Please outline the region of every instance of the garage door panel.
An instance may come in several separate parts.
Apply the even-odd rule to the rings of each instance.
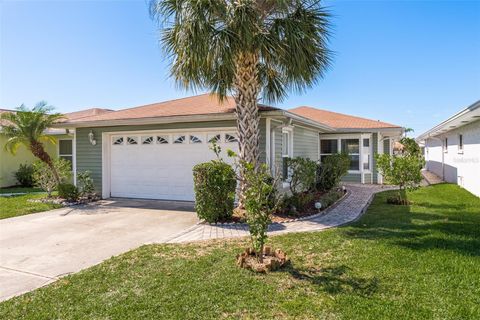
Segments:
[[[181,132],[179,133],[159,133],[139,134],[131,133],[113,137],[110,153],[110,188],[112,197],[122,197],[183,200],[194,200],[193,179],[192,169],[194,165],[214,159],[215,155],[209,148],[210,144],[206,143],[207,139],[219,134],[224,140],[226,132],[209,133],[205,132]],[[229,143],[222,142],[218,143],[222,148],[222,157],[228,162],[232,162],[226,155],[226,150],[231,149],[237,152],[239,145],[235,142]],[[185,142],[177,144],[173,143],[179,136],[185,136]],[[148,137],[151,144],[142,144]],[[138,144],[130,145],[128,141],[137,141]],[[114,142],[120,140],[124,141],[116,146]],[[160,144],[159,140],[169,142]],[[192,141],[203,141],[200,143],[192,143]]]

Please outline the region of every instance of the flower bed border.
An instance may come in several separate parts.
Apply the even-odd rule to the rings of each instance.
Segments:
[[[297,218],[287,219],[283,221],[279,222],[273,222],[269,224],[277,224],[288,223],[307,220],[316,218],[327,214],[336,207],[345,199],[352,193],[347,189],[346,188],[346,192],[335,202],[331,205],[320,212],[312,213],[311,215],[299,217]],[[205,224],[213,226],[217,226],[240,225],[245,225],[248,223],[242,222],[229,222],[221,223],[223,222],[213,223],[209,223],[205,221],[202,221],[198,223],[201,224]]]

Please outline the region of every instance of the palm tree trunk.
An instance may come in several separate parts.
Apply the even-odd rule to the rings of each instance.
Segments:
[[[237,64],[235,82],[235,92],[234,97],[236,104],[237,127],[240,153],[239,157],[241,161],[252,163],[257,167],[259,159],[259,125],[260,121],[257,101],[259,92],[258,71],[257,73],[258,57],[255,53],[240,53],[237,58]],[[244,196],[247,186],[244,177],[245,172],[241,164],[240,172],[239,206],[243,208]]]
[[[46,152],[42,143],[38,141],[32,140],[34,141],[30,141],[30,149],[33,155],[38,158],[43,162],[48,165],[52,172],[57,185],[60,184],[60,179],[58,173],[52,160],[49,154]]]

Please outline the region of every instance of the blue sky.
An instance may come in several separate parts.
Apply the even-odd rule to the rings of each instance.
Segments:
[[[414,128],[417,135],[480,98],[480,1],[325,1],[332,14],[333,33],[330,48],[335,51],[334,62],[323,80],[303,94],[292,93],[287,100],[277,105],[284,108],[305,105],[382,120]],[[46,100],[63,113],[89,107],[105,107],[118,109],[171,99],[192,94],[178,89],[169,77],[168,66],[158,44],[156,27],[149,17],[146,1],[0,1],[0,108],[16,108],[22,103],[32,105],[41,100]]]

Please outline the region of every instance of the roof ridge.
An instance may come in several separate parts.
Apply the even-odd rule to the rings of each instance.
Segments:
[[[112,112],[117,112],[121,111],[130,110],[152,106],[160,104],[170,103],[171,102],[183,100],[192,98],[210,95],[214,95],[215,94],[207,93],[203,93],[205,94],[200,94],[192,96],[183,97],[170,100],[163,100],[165,101],[151,103],[139,106],[120,109],[119,110],[115,110]],[[226,96],[229,97],[231,96]]]

